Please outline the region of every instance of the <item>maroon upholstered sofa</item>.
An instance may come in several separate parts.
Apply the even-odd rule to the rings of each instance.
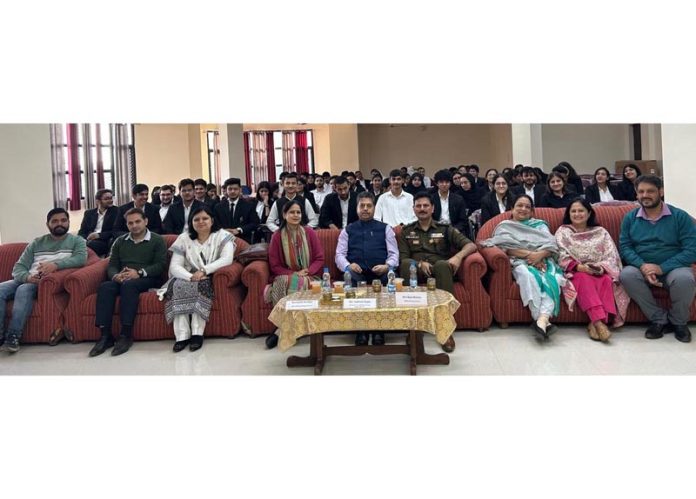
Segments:
[[[50,274],[41,279],[38,289],[38,293],[30,316],[27,322],[21,341],[25,343],[47,343],[52,333],[64,327],[64,312],[69,300],[69,296],[64,285],[67,277],[80,269],[64,269]],[[10,243],[0,245],[0,283],[12,279],[12,269],[26,247],[28,243]],[[88,247],[88,259],[85,265],[89,266],[99,261],[99,257]],[[13,301],[9,301],[7,309],[6,325],[12,309]]]
[[[488,288],[494,319],[504,328],[510,323],[531,322],[532,318],[528,308],[524,307],[521,301],[519,287],[513,279],[509,259],[501,249],[494,248],[478,248],[490,268],[490,280]],[[636,204],[608,205],[594,204],[597,222],[607,230],[618,247],[618,241],[621,223],[625,214],[635,208]],[[553,234],[562,223],[564,209],[544,208],[536,208],[534,217],[547,221]],[[561,313],[553,322],[566,323],[587,323],[590,319],[576,306],[571,313],[562,299],[561,302]],[[481,228],[477,235],[477,242],[490,238],[496,226],[503,220],[511,219],[510,211],[492,218]],[[649,322],[636,304],[631,301],[627,312],[626,323]],[[661,306],[668,307],[670,302],[667,290],[653,287],[652,291]],[[696,320],[696,300],[690,309],[690,320]]]
[[[74,342],[85,341],[95,341],[101,336],[95,324],[97,291],[100,284],[107,279],[108,257],[94,265],[71,274],[64,284],[70,296],[65,313],[65,328],[72,332]],[[206,325],[205,336],[233,337],[239,333],[241,315],[240,308],[246,292],[240,281],[243,268],[236,260],[233,264],[215,272],[213,278],[215,296],[209,321]],[[166,323],[164,312],[164,302],[159,300],[155,292],[147,292],[140,295],[138,312],[134,325],[133,334],[134,340],[174,339],[173,325]],[[249,245],[237,237],[235,255]],[[118,299],[113,324],[113,331],[119,331]],[[176,239],[176,235],[164,235],[167,247],[171,246]]]
[[[478,252],[468,256],[459,269],[454,288],[454,296],[462,304],[454,315],[458,329],[471,329],[484,330],[490,326],[492,319],[490,299],[481,281],[487,270],[485,261]],[[248,289],[248,294],[242,306],[242,319],[249,328],[252,336],[271,333],[277,328],[267,319],[273,306],[264,302],[263,293],[265,286],[271,282],[268,263],[264,261],[256,261],[247,266],[242,274],[242,281]],[[333,279],[343,280],[343,275],[335,265],[335,255],[340,229],[320,229],[316,231],[324,251],[324,259]],[[399,237],[400,227],[394,230]]]

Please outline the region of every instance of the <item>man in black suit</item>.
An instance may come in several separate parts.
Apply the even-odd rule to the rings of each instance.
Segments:
[[[436,186],[430,191],[434,206],[433,219],[437,222],[450,225],[466,236],[470,236],[469,231],[467,205],[463,198],[451,191],[452,179],[452,175],[449,170],[443,169],[435,173],[434,179]]]
[[[87,240],[87,246],[100,256],[104,256],[108,254],[113,234],[114,225],[118,215],[118,208],[113,205],[113,191],[109,189],[102,189],[96,192],[95,198],[97,206],[96,208],[85,211],[81,226],[78,235]]]
[[[350,191],[350,182],[343,176],[338,176],[335,180],[335,192],[326,196],[322,205],[319,220],[319,228],[327,228],[342,229],[351,223],[358,220],[356,194]]]
[[[546,191],[546,186],[539,183],[533,167],[526,166],[521,169],[522,181],[522,185],[516,186],[511,189],[515,197],[522,194],[526,194],[530,196],[534,202],[536,206],[539,202]]]
[[[208,184],[203,178],[199,178],[194,181],[194,196],[197,201],[204,204],[208,205],[212,210],[217,202],[215,199],[209,198],[207,194],[208,190]]]
[[[359,182],[358,183],[354,173],[349,171],[344,171],[342,175],[346,178],[349,183],[350,190],[351,194],[354,193],[356,194],[365,190],[364,186]]]
[[[223,187],[226,194],[226,198],[215,205],[214,209],[215,217],[222,227],[232,234],[250,243],[253,234],[259,226],[260,222],[254,204],[245,201],[241,196],[241,182],[239,178],[229,178],[224,183]]]
[[[158,234],[162,234],[162,222],[159,213],[158,207],[148,202],[149,194],[149,189],[147,185],[143,184],[136,184],[132,190],[133,201],[120,206],[114,228],[113,239],[128,232],[125,216],[126,212],[133,208],[139,208],[145,213],[147,221],[147,227],[150,231]]]
[[[476,164],[472,164],[467,167],[468,173],[473,176],[476,182],[476,186],[480,189],[486,188],[487,180],[484,178],[479,178],[478,176],[480,172],[479,166]]]
[[[179,182],[179,191],[181,198],[181,202],[173,204],[169,209],[165,218],[163,225],[164,234],[172,234],[179,235],[188,230],[189,215],[192,209],[196,208],[204,204],[195,199],[194,194],[194,182],[191,178],[183,179]]]

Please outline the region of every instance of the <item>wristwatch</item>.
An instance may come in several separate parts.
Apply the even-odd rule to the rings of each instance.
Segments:
[[[139,276],[140,277],[144,277],[145,274],[143,269],[139,269],[137,272],[137,273]]]

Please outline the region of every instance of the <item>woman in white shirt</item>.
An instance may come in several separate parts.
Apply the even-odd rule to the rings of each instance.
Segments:
[[[610,174],[608,169],[604,167],[599,167],[594,173],[594,183],[586,188],[584,191],[585,199],[591,203],[604,202],[618,200],[622,200],[623,198],[620,188],[610,183]]]
[[[165,315],[168,324],[173,322],[176,341],[172,351],[178,352],[189,346],[192,352],[202,347],[205,325],[209,318],[214,296],[213,273],[221,268],[232,264],[235,249],[234,236],[220,227],[219,223],[215,220],[213,212],[208,206],[202,206],[193,210],[189,218],[188,231],[181,234],[170,248],[172,255],[169,271],[170,279],[159,292],[160,298],[166,298]]]

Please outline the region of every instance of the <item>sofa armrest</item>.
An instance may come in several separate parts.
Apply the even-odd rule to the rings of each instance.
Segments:
[[[270,280],[270,270],[268,262],[260,260],[252,262],[244,268],[241,276],[242,282],[250,291],[255,290],[259,293],[261,293]]]
[[[65,281],[69,275],[80,269],[78,268],[71,268],[50,273],[41,279],[38,288],[38,299],[47,298],[51,296],[65,291]]]
[[[457,272],[458,279],[462,284],[472,280],[480,282],[481,278],[485,275],[487,268],[486,262],[480,253],[476,252],[467,256],[463,263],[459,268]]]
[[[480,248],[479,250],[486,262],[489,268],[495,273],[500,272],[504,272],[510,275],[512,270],[510,264],[509,257],[500,249],[496,247],[490,247],[488,248]]]
[[[217,289],[232,288],[240,284],[241,280],[241,276],[244,268],[239,262],[234,262],[230,265],[228,265],[216,271],[213,276],[214,286]]]
[[[87,266],[70,273],[65,279],[64,284],[65,288],[71,296],[71,300],[81,300],[86,297],[97,292],[100,284],[107,279],[108,258]]]

